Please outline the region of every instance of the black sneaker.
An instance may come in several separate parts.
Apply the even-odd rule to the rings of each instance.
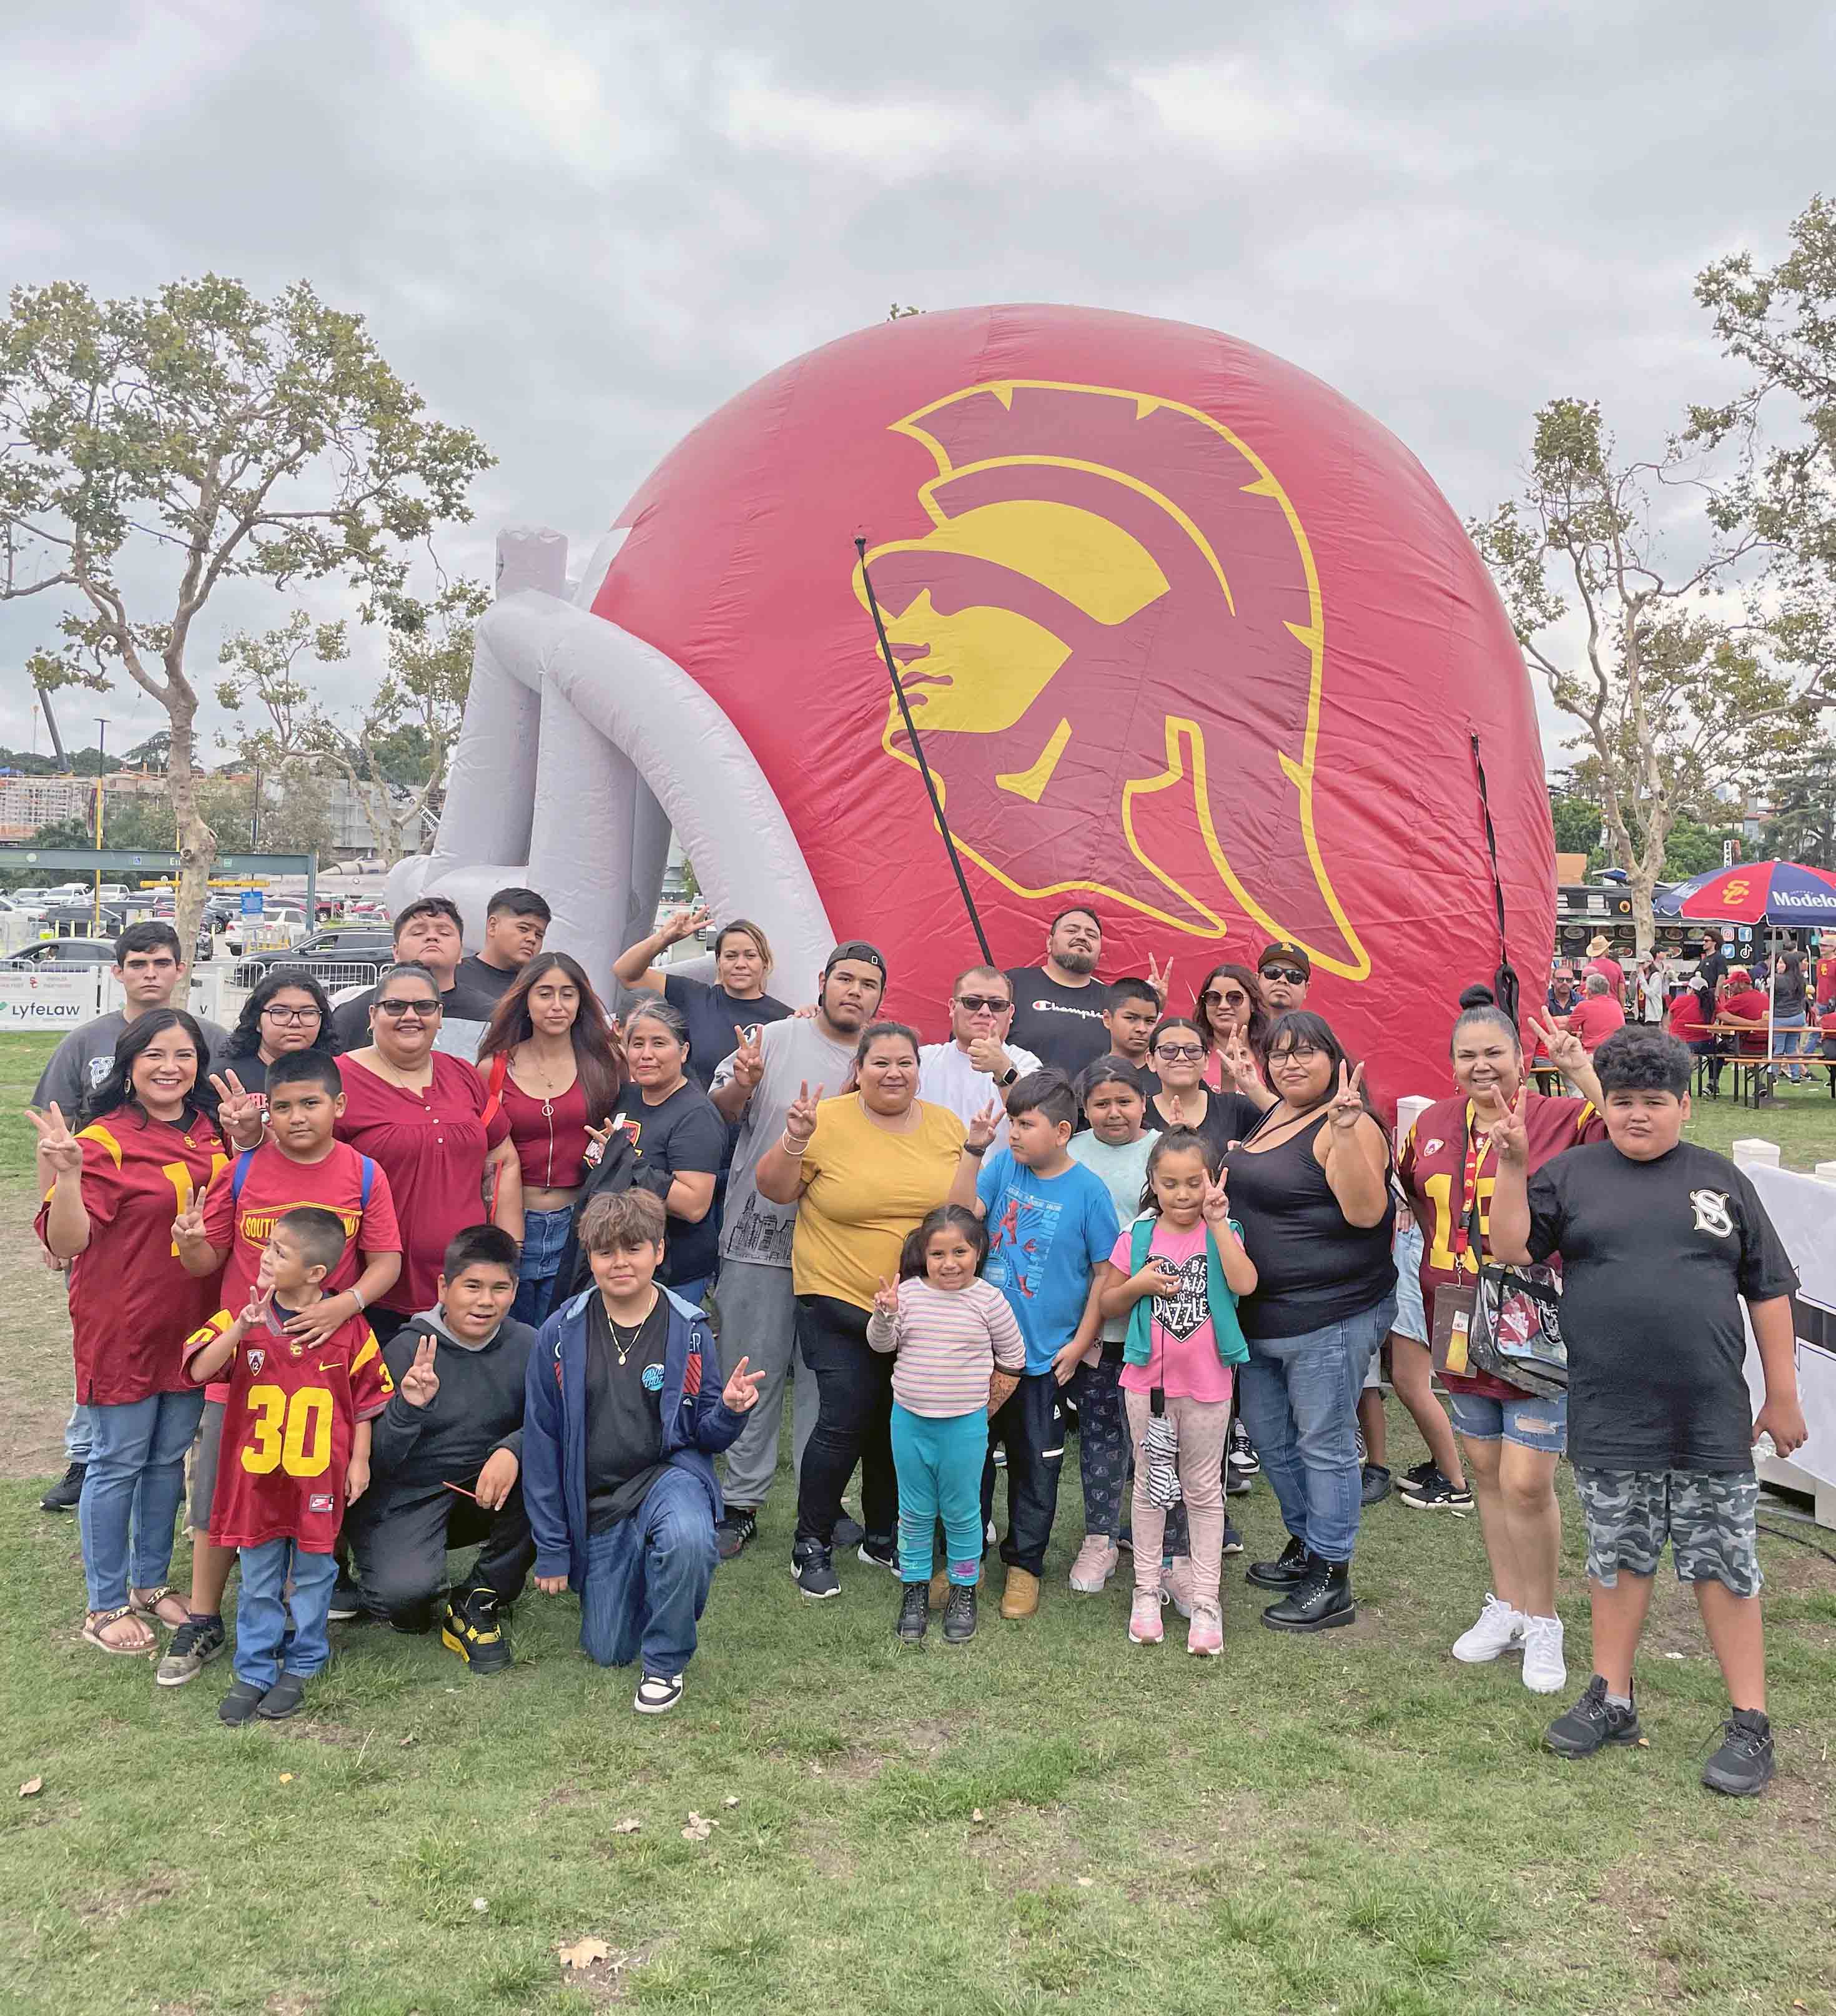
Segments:
[[[193,1616],[175,1633],[156,1672],[156,1684],[172,1688],[189,1683],[208,1663],[224,1651],[227,1636],[221,1615],[201,1618]]]
[[[507,1669],[513,1661],[495,1592],[488,1589],[475,1589],[454,1594],[446,1604],[441,1622],[441,1644],[458,1654],[471,1672],[484,1676]]]
[[[272,1720],[288,1719],[300,1712],[304,1704],[305,1681],[302,1676],[285,1672],[261,1697],[254,1711],[261,1719]]]
[[[645,1672],[634,1695],[633,1707],[639,1713],[653,1715],[667,1713],[679,1703],[684,1691],[683,1676],[679,1674],[670,1676]]]
[[[1607,1702],[1606,1681],[1596,1674],[1574,1707],[1547,1726],[1544,1739],[1546,1746],[1559,1755],[1575,1759],[1589,1756],[1607,1744],[1625,1744],[1636,1743],[1641,1735],[1635,1703],[1623,1706]]]
[[[813,1539],[799,1541],[794,1545],[791,1563],[793,1577],[804,1596],[817,1600],[839,1595],[841,1586],[834,1569],[831,1549]]]
[[[866,1529],[862,1525],[844,1512],[837,1520],[833,1533],[831,1543],[833,1547],[844,1550],[858,1546],[866,1539]]]
[[[1259,1473],[1262,1466],[1245,1427],[1240,1419],[1232,1423],[1229,1435],[1227,1461],[1229,1469],[1250,1476]]]
[[[1455,1487],[1436,1469],[1414,1489],[1402,1489],[1399,1493],[1403,1503],[1414,1509],[1429,1509],[1462,1513],[1471,1510],[1474,1502],[1469,1486]]]
[[[1281,1556],[1276,1560],[1253,1562],[1246,1571],[1246,1580],[1257,1586],[1283,1590],[1296,1586],[1305,1579],[1310,1559],[1304,1542],[1291,1537]]]
[[[1240,1532],[1227,1516],[1225,1522],[1221,1553],[1222,1556],[1240,1556],[1244,1551],[1244,1543]]]
[[[921,1642],[927,1633],[930,1619],[929,1580],[905,1583],[895,1629],[900,1640],[908,1643]]]
[[[1410,1467],[1395,1481],[1398,1495],[1404,1496],[1413,1496],[1425,1486],[1430,1480],[1439,1475],[1435,1461],[1431,1457]]]
[[[1773,1743],[1768,1717],[1761,1711],[1733,1711],[1722,1726],[1723,1741],[1701,1770],[1701,1783],[1708,1788],[1732,1797],[1757,1796],[1773,1777],[1775,1769]]]
[[[952,1584],[950,1589],[941,1630],[945,1643],[950,1644],[963,1643],[974,1635],[977,1626],[977,1592],[974,1585]]]
[[[337,1578],[327,1612],[328,1620],[333,1622],[346,1622],[360,1615],[362,1606],[358,1587],[341,1568]]]
[[[735,1559],[757,1535],[758,1522],[754,1509],[729,1507],[715,1529],[719,1559],[725,1561]]]
[[[218,1712],[219,1719],[227,1726],[239,1727],[254,1717],[268,1690],[254,1684],[238,1680],[220,1702]]]
[[[63,1477],[40,1498],[40,1508],[49,1513],[75,1510],[80,1499],[87,1467],[85,1462],[73,1461],[68,1466]]]
[[[1348,1625],[1355,1621],[1355,1608],[1349,1583],[1349,1562],[1333,1563],[1313,1555],[1306,1578],[1287,1596],[1264,1609],[1262,1622],[1270,1629],[1294,1633],[1309,1633]]]
[[[1361,1489],[1361,1504],[1367,1507],[1381,1502],[1391,1494],[1392,1485],[1391,1472],[1385,1465],[1368,1461],[1363,1467]]]
[[[901,1574],[896,1544],[889,1539],[881,1540],[868,1538],[862,1540],[857,1550],[858,1557],[866,1564],[888,1571],[897,1578]]]
[[[1224,1493],[1226,1497],[1249,1495],[1255,1488],[1253,1476],[1251,1473],[1233,1470],[1226,1465],[1224,1477]]]

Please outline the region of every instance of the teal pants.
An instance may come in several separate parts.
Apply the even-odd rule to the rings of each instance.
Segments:
[[[974,1585],[979,1573],[983,1540],[980,1491],[988,1445],[986,1408],[943,1420],[916,1415],[895,1401],[891,1409],[891,1442],[898,1482],[900,1573],[904,1582],[928,1582],[933,1571],[934,1534],[939,1517],[944,1525],[949,1577],[952,1584]]]

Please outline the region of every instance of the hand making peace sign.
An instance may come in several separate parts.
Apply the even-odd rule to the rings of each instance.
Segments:
[[[439,1391],[440,1381],[435,1366],[437,1339],[430,1335],[424,1335],[417,1344],[414,1359],[402,1375],[398,1388],[405,1402],[418,1409],[427,1406]]]
[[[59,1175],[81,1172],[83,1157],[81,1140],[71,1135],[57,1103],[50,1103],[48,1116],[27,1107],[27,1115],[38,1136],[38,1147],[43,1154],[49,1166]]]
[[[815,1129],[818,1106],[823,1095],[823,1087],[819,1082],[812,1096],[806,1081],[800,1082],[798,1095],[787,1111],[783,1131],[786,1140],[800,1151],[807,1146]]]
[[[1148,981],[1158,995],[1164,1010],[1168,999],[1173,962],[1170,955],[1164,967],[1157,965],[1150,952],[1148,963]]]
[[[746,1028],[740,1025],[733,1025],[737,1046],[733,1059],[733,1080],[749,1093],[759,1084],[763,1071],[762,1043],[763,1026],[754,1025],[750,1039]]]
[[[1005,1110],[998,1100],[991,1100],[967,1125],[965,1145],[971,1152],[979,1154],[985,1153],[995,1139]]]
[[[263,1134],[265,1106],[261,1099],[246,1091],[234,1071],[221,1075],[212,1074],[209,1081],[219,1097],[219,1119],[224,1129],[235,1139],[238,1147],[244,1147],[258,1143]]]
[[[1217,1179],[1208,1184],[1201,1206],[1203,1217],[1207,1222],[1215,1227],[1228,1222],[1229,1213],[1226,1172],[1221,1167]]]
[[[203,1214],[211,1186],[207,1182],[202,1188],[193,1191],[190,1202],[177,1215],[171,1227],[173,1241],[180,1249],[204,1242]]]
[[[874,1313],[890,1320],[896,1317],[898,1311],[898,1290],[896,1283],[889,1282],[881,1276],[874,1299]]]
[[[762,1373],[750,1370],[748,1357],[743,1355],[735,1366],[722,1392],[722,1402],[732,1413],[740,1413],[749,1412],[757,1402]]]
[[[1528,1130],[1524,1119],[1525,1093],[1521,1086],[1515,1099],[1491,1126],[1490,1139],[1500,1164],[1521,1168],[1528,1165]]]
[[[1364,1067],[1362,1062],[1352,1071],[1343,1060],[1339,1065],[1337,1088],[1328,1109],[1330,1124],[1336,1134],[1348,1135],[1366,1112],[1361,1091]]]
[[[1540,1042],[1552,1065],[1565,1072],[1571,1073],[1578,1066],[1585,1068],[1589,1062],[1586,1050],[1579,1036],[1568,1030],[1540,1022],[1533,1016],[1526,1016],[1526,1026],[1532,1036]]]
[[[665,942],[671,944],[678,942],[706,927],[711,920],[710,910],[704,905],[678,909],[671,915],[665,927]]]

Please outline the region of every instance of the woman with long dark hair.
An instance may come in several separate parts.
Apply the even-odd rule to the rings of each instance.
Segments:
[[[620,955],[613,968],[614,976],[625,988],[658,993],[685,1018],[689,1053],[689,1072],[704,1092],[711,1089],[716,1069],[740,1044],[740,1031],[784,1020],[792,1013],[790,1007],[765,991],[774,964],[770,944],[761,927],[747,918],[734,917],[720,927],[714,946],[715,979],[710,984],[654,963],[668,947],[700,931],[711,920],[705,907],[680,909],[659,929]]]
[[[637,1152],[637,1182],[661,1190],[668,1215],[664,1257],[657,1279],[686,1300],[699,1303],[705,1294],[717,1262],[717,1231],[713,1211],[716,1175],[728,1151],[727,1125],[700,1084],[689,1075],[692,1052],[686,1018],[659,995],[643,997],[624,1019],[624,1042],[631,1089],[618,1114]]]
[[[78,1507],[88,1599],[83,1637],[106,1654],[144,1656],[153,1646],[153,1619],[176,1628],[187,1621],[185,1602],[167,1584],[186,1454],[196,1433],[205,1396],[187,1380],[180,1355],[185,1339],[217,1309],[218,1277],[191,1278],[177,1255],[172,1225],[228,1161],[208,1075],[208,1048],[197,1021],[183,1010],[158,1008],[138,1017],[118,1039],[108,1076],[88,1102],[80,1132],[73,1136],[58,1106],[31,1115],[49,1194],[37,1217],[37,1235],[55,1258],[67,1262],[77,1399],[90,1407],[95,1438]]]
[[[1255,1067],[1265,1045],[1272,1019],[1265,1008],[1256,976],[1248,967],[1233,963],[1222,963],[1205,975],[1195,991],[1193,1013],[1209,1034],[1210,1049],[1204,1067],[1204,1082],[1213,1089],[1245,1093],[1260,1106],[1273,1102]]]
[[[593,1135],[603,1132],[626,1079],[623,1048],[583,967],[568,954],[550,950],[531,959],[501,998],[477,1052],[477,1068],[486,1082],[488,1112],[500,1107],[508,1120],[521,1172],[524,1228],[514,1317],[535,1325],[545,1316],[585,1174],[585,1160]]]
[[[244,1093],[264,1096],[268,1067],[282,1056],[315,1048],[330,1052],[330,1009],[327,996],[316,977],[307,970],[281,969],[268,971],[250,993],[215,1064],[219,1072],[233,1072]]]
[[[1157,1131],[1183,1127],[1201,1134],[1220,1156],[1233,1143],[1246,1136],[1258,1120],[1259,1107],[1231,1085],[1222,1092],[1208,1089],[1203,1074],[1212,1041],[1210,1031],[1193,1018],[1168,1015],[1156,1024],[1150,1041],[1150,1062],[1161,1086],[1148,1101],[1147,1125]]]
[[[1241,1414],[1276,1495],[1291,1539],[1283,1555],[1249,1568],[1249,1579],[1280,1596],[1262,1614],[1271,1628],[1309,1632],[1354,1621],[1349,1568],[1361,1511],[1362,1480],[1356,1442],[1356,1404],[1370,1360],[1390,1328],[1396,1309],[1389,1141],[1362,1093],[1363,1064],[1354,1067],[1327,1022],[1312,1011],[1292,1010],[1279,1017],[1269,1035],[1266,1064],[1276,1100],[1224,1163],[1229,1197],[1258,1271],[1258,1286],[1238,1312],[1251,1354],[1241,1372]]]

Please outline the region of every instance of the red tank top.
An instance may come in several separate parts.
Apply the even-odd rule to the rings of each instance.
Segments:
[[[583,1179],[582,1160],[589,1144],[585,1094],[578,1078],[567,1091],[547,1101],[524,1092],[506,1071],[502,1087],[502,1103],[519,1157],[523,1182],[528,1187],[569,1189],[577,1187]]]

